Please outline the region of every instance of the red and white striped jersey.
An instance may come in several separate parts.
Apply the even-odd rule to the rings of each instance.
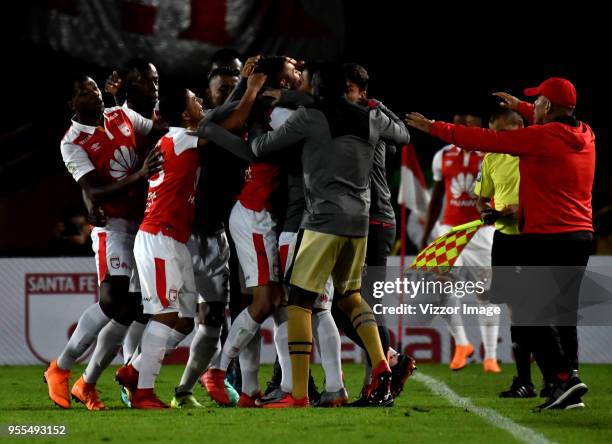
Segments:
[[[68,170],[77,182],[86,174],[95,170],[101,178],[103,184],[121,180],[136,171],[139,166],[139,161],[136,149],[135,132],[143,135],[149,133],[153,125],[152,121],[131,110],[115,107],[104,110],[104,127],[85,125],[72,120],[72,124],[61,141],[61,151],[64,162]],[[115,217],[133,221],[139,219],[142,215],[142,206],[137,203],[144,201],[137,191],[135,188],[106,203],[102,207],[107,217]]]
[[[144,219],[140,226],[140,230],[153,234],[162,233],[182,243],[186,243],[191,235],[193,222],[196,192],[200,171],[200,162],[198,148],[198,138],[187,134],[186,129],[182,128],[172,127],[168,133],[160,139],[157,145],[161,151],[164,161],[162,170],[150,178]]]
[[[454,145],[448,145],[436,153],[433,160],[433,177],[435,181],[443,181],[445,186],[445,207],[441,222],[444,225],[457,226],[480,218],[480,214],[476,208],[477,197],[474,193],[474,187],[485,154],[477,151],[465,151]]]

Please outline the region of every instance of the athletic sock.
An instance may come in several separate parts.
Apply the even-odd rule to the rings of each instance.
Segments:
[[[125,339],[123,343],[123,356],[124,364],[128,364],[132,356],[141,342],[142,336],[147,324],[135,321],[130,325],[130,326],[126,335]]]
[[[292,393],[292,377],[291,360],[289,352],[288,339],[287,306],[276,310],[281,313],[275,314],[274,321],[274,339],[278,362],[281,370],[281,380],[280,384],[281,390],[287,393]]]
[[[166,344],[165,356],[172,354],[187,335],[176,330],[172,329],[170,335]]]
[[[189,358],[181,379],[179,386],[176,393],[191,392],[198,379],[206,369],[209,364],[212,357],[218,351],[219,339],[221,332],[221,328],[208,326],[203,324],[199,324],[190,347]]]
[[[209,368],[212,369],[221,369],[221,365],[222,347],[221,340],[220,338],[217,342],[216,350],[215,354],[212,357],[209,364]]]
[[[311,310],[291,304],[288,308],[288,347],[292,368],[292,394],[295,400],[300,400],[307,396],[308,390],[309,368],[310,357],[312,350],[312,337]]]
[[[85,382],[89,384],[95,384],[104,370],[108,367],[118,352],[125,337],[128,330],[128,326],[121,324],[112,318],[99,333],[96,346],[83,375]]]
[[[58,367],[62,369],[69,370],[75,362],[88,348],[94,341],[101,330],[110,320],[103,312],[99,304],[93,304],[85,310],[79,319],[77,326],[62,353],[57,360]]]
[[[222,370],[227,370],[231,360],[237,357],[245,346],[252,340],[259,331],[261,325],[254,320],[252,318],[248,311],[248,307],[239,314],[232,324],[225,344],[223,348],[220,365]]]
[[[328,392],[334,392],[339,390],[344,387],[342,379],[341,358],[341,343],[339,333],[331,314],[330,310],[325,310],[317,313],[313,316],[313,329],[317,338],[317,345],[321,359],[321,363],[325,374],[325,390]]]
[[[354,293],[349,296],[342,298],[338,303],[339,307],[348,315],[355,329],[359,335],[366,349],[373,367],[377,366],[382,361],[386,361],[386,357],[383,351],[375,318],[373,313],[368,304],[364,301],[359,293]]]
[[[531,376],[531,349],[529,345],[529,330],[520,326],[511,326],[510,330],[511,334],[512,346],[517,372],[517,376],[520,381],[526,384],[528,383],[532,383]]]
[[[159,322],[151,320],[148,324],[143,335],[141,346],[142,351],[138,359],[139,363],[139,370],[138,389],[150,389],[154,388],[155,380],[160,370],[166,349],[167,344],[173,329]]]
[[[484,359],[497,359],[497,349],[499,329],[499,315],[486,316],[481,314],[479,317],[479,321],[484,350]],[[494,307],[496,306],[490,303],[480,304],[485,307]]]
[[[260,364],[261,336],[257,333],[248,344],[244,347],[239,356],[239,360],[242,378],[242,384],[241,391],[247,395],[252,396],[256,394],[260,391],[258,379],[258,372]]]

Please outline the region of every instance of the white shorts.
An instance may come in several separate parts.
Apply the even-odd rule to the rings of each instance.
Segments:
[[[490,287],[492,275],[491,262],[491,255],[493,240],[495,229],[493,226],[482,226],[475,234],[463,250],[457,259],[454,265],[456,267],[464,267],[464,274],[462,278],[481,281],[485,283],[485,287],[488,291]],[[440,230],[441,234],[447,233],[452,228],[447,225],[442,225]]]
[[[178,312],[181,317],[195,317],[197,296],[195,285],[191,256],[186,245],[160,233],[154,234],[138,231],[135,239],[134,254],[140,278],[144,314],[157,314]]]
[[[188,242],[187,247],[191,255],[193,267],[196,288],[198,295],[198,303],[211,302],[221,302],[225,304],[229,301],[229,268],[228,263],[230,255],[230,250],[226,234],[224,230],[223,229],[211,236],[204,236],[199,233],[193,233]]]
[[[282,232],[279,238],[279,255],[282,273],[285,278],[293,262],[298,233],[292,232]],[[321,310],[331,310],[334,291],[333,279],[330,275],[326,283],[324,292],[318,296],[314,303],[313,308]],[[286,299],[288,292],[286,291],[285,299]]]
[[[130,292],[140,292],[140,286],[137,269],[134,259],[134,241],[138,226],[136,223],[117,218],[109,218],[105,227],[94,227],[91,233],[92,245],[93,252],[94,252],[99,285],[105,280],[106,276],[125,276],[130,278]]]
[[[229,223],[230,233],[235,244],[239,263],[242,273],[242,284],[243,289],[266,285],[270,282],[279,282],[279,271],[278,250],[275,229],[276,223],[269,212],[265,210],[258,212],[247,209],[240,202],[236,202],[231,212]]]

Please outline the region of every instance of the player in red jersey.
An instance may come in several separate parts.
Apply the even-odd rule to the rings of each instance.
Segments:
[[[447,145],[435,154],[432,165],[434,182],[432,195],[426,218],[421,249],[426,247],[434,225],[443,209],[438,236],[448,232],[450,228],[481,218],[476,206],[477,197],[473,192],[485,153],[477,151],[466,151],[454,145]],[[491,277],[491,251],[494,231],[493,227],[485,226],[480,229],[461,253],[455,265],[465,279],[484,281],[487,289],[490,285]],[[467,359],[474,353],[474,348],[467,338],[461,314],[444,316],[455,343],[455,352],[450,364],[451,370],[458,371],[467,365]],[[485,372],[497,373],[501,371],[496,359],[496,355],[499,325],[499,320],[497,316],[479,317],[485,354],[484,367]],[[455,123],[473,127],[481,127],[481,119],[471,115],[455,115]],[[456,302],[452,298],[444,302],[452,304]],[[488,304],[484,299],[479,303]]]
[[[99,410],[105,407],[99,399],[95,386],[97,379],[116,354],[136,311],[138,301],[128,295],[130,280],[135,278],[132,248],[138,220],[136,185],[159,170],[161,162],[156,151],[149,153],[140,168],[135,148],[135,133],[148,134],[153,128],[153,122],[130,110],[124,110],[118,107],[105,109],[101,93],[95,81],[88,77],[83,77],[74,83],[71,106],[75,113],[71,126],[61,141],[62,156],[68,170],[83,189],[85,197],[96,206],[100,206],[107,217],[106,227],[94,227],[92,238],[100,288],[100,300],[85,311],[79,320],[77,327],[61,355],[51,363],[45,374],[50,398],[62,408],[69,408],[70,404],[68,384],[72,365],[97,338],[96,348],[83,375],[74,385],[71,392],[74,398],[85,404],[89,410]],[[108,324],[100,336],[100,331]]]

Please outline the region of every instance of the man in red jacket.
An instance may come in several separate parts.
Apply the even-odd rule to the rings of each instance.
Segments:
[[[549,399],[539,407],[543,409],[565,409],[585,406],[580,399],[589,389],[577,376],[578,358],[578,346],[576,324],[579,288],[592,246],[592,216],[591,199],[595,162],[595,137],[589,125],[577,120],[573,114],[576,103],[576,90],[570,81],[559,78],[550,78],[537,87],[525,89],[526,96],[537,96],[534,106],[505,93],[496,93],[503,101],[502,106],[520,112],[532,125],[523,129],[505,132],[496,132],[486,129],[465,127],[442,122],[434,122],[417,113],[406,115],[406,123],[431,135],[469,150],[505,153],[519,156],[521,180],[519,192],[519,224],[525,260],[520,265],[537,266],[572,267],[559,272],[558,268],[552,271],[558,284],[564,280],[568,288],[563,295],[564,303],[569,302],[573,307],[570,323],[565,319],[562,326],[553,327],[541,322],[538,327],[533,327],[534,349],[536,356],[548,369],[554,380]],[[529,304],[540,304],[537,293]]]

